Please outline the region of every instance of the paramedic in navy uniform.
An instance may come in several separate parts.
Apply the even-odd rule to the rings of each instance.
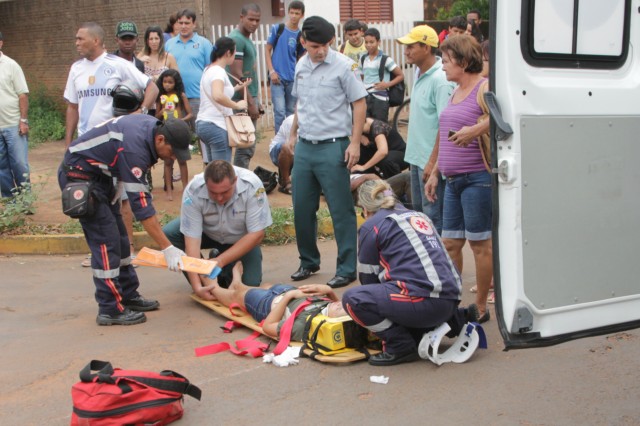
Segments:
[[[383,342],[383,352],[370,357],[369,363],[373,365],[391,365],[418,360],[417,345],[410,329],[432,329],[447,321],[452,329],[452,334],[458,334],[466,320],[477,321],[477,307],[469,308],[471,318],[465,318],[466,311],[458,307],[461,297],[461,279],[430,220],[426,215],[403,207],[394,197],[390,186],[383,180],[366,181],[359,189],[359,202],[367,219],[359,231],[358,269],[361,286],[348,289],[342,299],[345,310],[355,321],[377,335]]]
[[[320,268],[320,254],[317,247],[317,213],[321,190],[325,197],[333,222],[338,250],[336,274],[327,284],[333,288],[344,287],[356,279],[356,247],[357,233],[355,212],[350,189],[350,168],[357,164],[360,153],[360,142],[366,111],[366,100],[367,92],[358,74],[358,65],[345,56],[334,51],[330,47],[335,37],[335,27],[321,17],[314,16],[305,20],[302,28],[301,43],[308,53],[297,63],[292,94],[298,99],[289,140],[284,148],[293,154],[295,149],[295,162],[292,174],[292,189],[296,238],[300,259],[300,268],[290,277],[295,281],[306,279]],[[353,121],[351,112],[353,106]]]
[[[171,159],[186,160],[190,159],[189,146],[191,136],[188,125],[180,120],[169,120],[164,123],[147,114],[132,114],[111,119],[93,128],[71,143],[66,152],[58,174],[60,188],[64,189],[68,182],[92,181],[95,213],[88,217],[81,217],[80,221],[92,255],[92,269],[99,311],[96,321],[100,325],[131,325],[147,321],[144,312],[159,308],[158,301],[144,299],[138,292],[139,281],[131,262],[129,242],[120,211],[119,196],[112,177],[117,178],[128,195],[133,212],[148,233],[162,249],[170,270],[177,270],[182,267],[183,252],[173,246],[162,232],[145,179],[145,172],[160,159]]]

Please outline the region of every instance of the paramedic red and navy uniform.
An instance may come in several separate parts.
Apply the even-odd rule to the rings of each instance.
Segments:
[[[66,152],[58,174],[60,187],[64,188],[69,181],[89,180],[93,182],[92,192],[95,202],[95,213],[89,217],[83,217],[79,219],[92,255],[93,280],[96,287],[95,297],[99,305],[98,325],[133,324],[145,321],[144,313],[136,312],[157,309],[159,302],[143,299],[138,292],[139,280],[131,263],[130,246],[120,211],[118,188],[127,192],[134,216],[142,222],[148,219],[147,224],[155,225],[155,211],[145,178],[145,172],[158,161],[160,147],[164,156],[174,157],[188,155],[188,142],[184,139],[190,137],[187,126],[173,122],[169,126],[146,114],[133,114],[112,119],[93,128],[71,143]],[[172,248],[157,223],[161,238],[154,237],[155,232],[148,232],[163,247]],[[114,186],[113,177],[118,181],[118,187]]]
[[[406,209],[399,203],[392,209],[380,209],[363,224],[359,231],[358,269],[361,286],[348,289],[342,299],[344,308],[355,321],[377,335],[384,343],[384,351],[390,358],[375,364],[374,356],[369,362],[375,365],[390,365],[417,359],[417,345],[411,329],[428,329],[437,327],[444,322],[453,321],[458,329],[464,324],[464,310],[457,307],[461,298],[461,279],[429,218],[422,213]]]

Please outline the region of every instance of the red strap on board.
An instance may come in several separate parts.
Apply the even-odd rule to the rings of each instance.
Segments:
[[[288,346],[290,342],[293,325],[295,319],[304,308],[311,304],[311,300],[307,299],[299,305],[293,313],[289,316],[280,329],[279,338],[280,339],[276,347],[273,352],[276,355],[280,355]]]
[[[237,355],[243,356],[248,354],[255,358],[263,356],[266,351],[268,350],[269,344],[255,340],[262,334],[260,332],[256,331],[245,339],[239,340],[234,343],[235,346],[228,342],[222,342],[197,348],[195,350],[195,355],[198,357],[220,353],[228,350]]]

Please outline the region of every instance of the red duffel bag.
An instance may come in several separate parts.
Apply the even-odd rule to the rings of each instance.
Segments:
[[[109,362],[93,360],[80,373],[81,381],[72,386],[73,412],[71,418],[71,426],[155,425],[159,426],[168,424],[182,417],[183,411],[182,401],[185,394],[200,400],[201,390],[180,374],[167,370],[157,373],[145,371],[114,369]]]

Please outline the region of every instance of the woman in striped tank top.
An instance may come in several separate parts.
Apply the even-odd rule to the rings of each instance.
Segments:
[[[157,26],[153,26],[146,29],[144,39],[144,49],[138,54],[138,58],[144,63],[145,74],[151,78],[155,82],[163,71],[170,69],[178,70],[178,66],[174,56],[164,50],[164,38],[162,29]]]
[[[487,90],[486,79],[481,76],[483,64],[482,50],[479,43],[472,37],[467,35],[447,38],[441,45],[443,68],[448,80],[458,84],[439,120],[439,142],[437,163],[425,186],[425,194],[432,199],[435,195],[435,188],[441,176],[446,179],[444,203],[442,240],[457,268],[462,272],[462,248],[468,239],[475,259],[477,284],[476,303],[479,309],[481,322],[488,321],[487,299],[493,275],[492,258],[492,236],[491,232],[492,218],[491,176],[484,164],[478,140],[479,136],[489,133],[489,120],[478,120],[484,114],[478,102],[478,90],[482,93]]]

